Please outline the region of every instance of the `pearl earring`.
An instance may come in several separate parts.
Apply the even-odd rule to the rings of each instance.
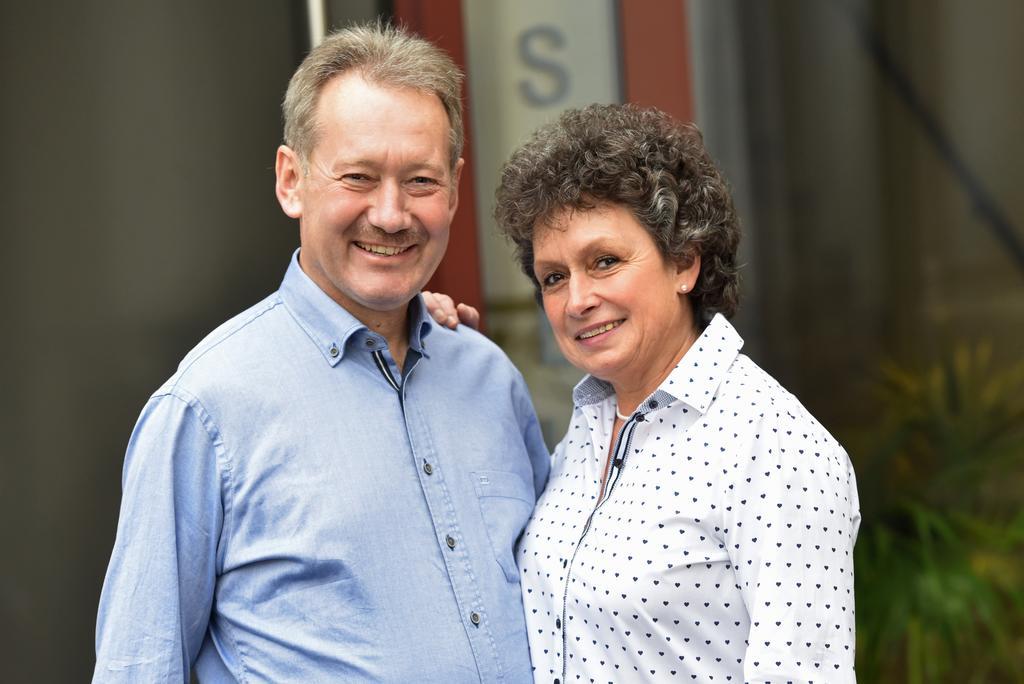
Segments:
[[[689,287],[685,284],[684,284],[680,286],[680,291],[684,293],[687,292],[688,288]]]

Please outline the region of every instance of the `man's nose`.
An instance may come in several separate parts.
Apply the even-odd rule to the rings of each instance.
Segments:
[[[385,181],[379,187],[374,194],[367,216],[368,222],[386,232],[397,232],[409,228],[408,217],[405,204],[406,199],[398,182]]]

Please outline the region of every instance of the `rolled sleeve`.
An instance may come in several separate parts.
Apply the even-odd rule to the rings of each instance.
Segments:
[[[219,438],[208,416],[194,399],[165,393],[149,400],[133,432],[125,458],[122,501],[116,539],[100,599],[97,623],[95,682],[185,682],[206,635],[217,574],[217,554],[223,516],[218,460]]]

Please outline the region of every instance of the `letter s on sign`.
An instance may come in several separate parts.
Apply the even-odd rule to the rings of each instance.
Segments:
[[[547,92],[539,90],[532,82],[525,80],[519,81],[519,90],[529,105],[539,107],[553,105],[563,99],[569,91],[569,75],[563,65],[535,53],[536,48],[545,44],[550,48],[561,48],[566,44],[565,36],[558,28],[548,25],[539,25],[524,31],[519,37],[518,44],[521,58],[526,65],[546,74],[554,84]]]

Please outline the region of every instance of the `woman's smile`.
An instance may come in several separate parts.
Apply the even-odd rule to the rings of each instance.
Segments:
[[[626,319],[621,319],[590,327],[581,332],[576,335],[576,339],[580,341],[588,341],[613,330],[623,323]]]

